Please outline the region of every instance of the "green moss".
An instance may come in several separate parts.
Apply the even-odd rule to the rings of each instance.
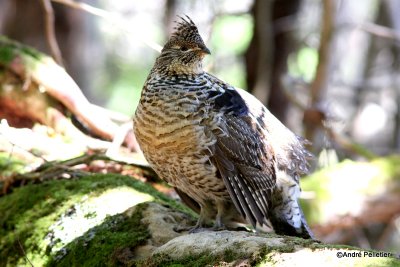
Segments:
[[[211,251],[207,250],[199,254],[183,257],[179,259],[172,259],[169,255],[161,253],[149,258],[135,262],[134,266],[142,266],[151,267],[162,266],[173,267],[188,266],[192,267],[213,266],[225,266],[222,264],[236,262],[246,259],[248,256],[240,252],[240,243],[233,249],[229,248],[219,254],[215,254]],[[251,260],[255,263],[255,258]]]
[[[24,169],[25,165],[25,163],[11,156],[10,153],[2,152],[0,152],[0,175],[4,175],[5,176],[17,173],[21,173]]]
[[[0,64],[6,64],[10,62],[14,57],[14,53],[12,49],[7,49],[1,46],[0,47]]]
[[[378,251],[370,250],[362,250],[359,248],[343,245],[327,244],[317,243],[311,240],[307,240],[299,238],[285,237],[284,240],[285,245],[271,248],[266,246],[260,250],[257,260],[251,262],[251,266],[279,266],[281,261],[284,262],[290,261],[297,262],[308,261],[309,265],[313,266],[321,262],[321,258],[317,257],[323,257],[328,261],[325,262],[326,266],[354,266],[358,267],[365,266],[381,266],[390,267],[399,266],[399,260],[395,258],[385,258],[364,256],[360,258],[353,258],[349,257],[341,258],[336,257],[336,252],[355,251],[361,251],[362,255],[367,251],[376,253]],[[311,250],[310,253],[294,255],[290,253],[296,253],[299,249]],[[332,252],[333,257],[312,253],[315,251],[326,251],[330,255]],[[290,256],[284,255],[289,252]],[[331,260],[332,262],[327,262]]]
[[[133,257],[133,249],[137,246],[141,244],[150,237],[147,227],[141,223],[142,213],[148,203],[137,204],[134,213],[130,215],[124,214],[120,214],[107,218],[102,224],[91,229],[82,236],[78,238],[69,244],[62,250],[57,253],[45,266],[100,266],[98,265],[114,266],[123,264],[126,265],[130,260],[119,256],[126,251],[128,251],[129,256]]]
[[[266,245],[259,250],[256,254],[249,258],[248,255],[243,254],[240,252],[240,244],[231,249],[227,249],[221,254],[215,255],[210,251],[206,251],[200,254],[181,258],[179,259],[173,259],[165,254],[158,254],[154,257],[136,262],[136,266],[166,266],[170,267],[174,266],[224,266],[223,264],[247,259],[251,266],[255,266],[271,258],[274,253],[287,253],[294,252],[299,247],[308,247],[315,243],[316,241],[287,236],[281,236],[271,233],[266,234],[259,234],[262,236],[268,238],[283,238],[283,245],[279,246],[273,246],[273,247]]]
[[[51,245],[47,236],[51,233],[50,227],[73,208],[75,204],[95,197],[110,189],[128,187],[140,192],[148,194],[154,197],[156,201],[180,210],[188,210],[179,204],[160,193],[148,185],[125,176],[110,174],[105,175],[93,175],[71,180],[58,180],[48,181],[41,184],[29,185],[15,189],[13,193],[0,198],[0,237],[0,262],[5,266],[27,265],[26,257],[36,266],[44,266],[48,260],[50,265],[54,263]],[[108,258],[101,258],[97,253],[95,259],[99,262],[104,259],[109,260],[111,245],[117,250],[120,244],[125,243],[132,247],[146,237],[146,231],[139,227],[136,220],[138,216],[127,217],[123,215],[116,215],[110,217],[100,225],[91,229],[81,238],[68,245],[67,251],[76,254],[82,249],[86,237],[96,231],[102,233],[92,242],[88,242],[88,251],[94,255],[94,250],[106,253]],[[114,222],[116,223],[114,230],[121,233],[113,238],[112,233],[106,234],[106,227]],[[142,234],[139,234],[129,227],[133,224],[139,228]],[[100,251],[96,243],[101,244],[102,250]],[[101,236],[107,237],[102,242]],[[86,216],[91,217],[93,213]],[[129,230],[134,232],[128,234]]]
[[[223,263],[236,261],[243,258],[243,256],[235,251],[228,248],[222,255],[213,255],[210,251],[206,251],[202,253],[197,255],[193,255],[179,259],[175,260],[171,259],[168,255],[164,254],[157,254],[156,256],[143,260],[135,262],[135,266],[157,267],[157,266],[174,267],[192,267],[215,266],[219,266]]]
[[[39,66],[45,66],[47,61],[52,59],[48,56],[30,47],[17,42],[10,39],[4,36],[0,36],[0,65],[6,66],[15,60],[22,61],[25,69],[26,75],[30,76],[30,73],[35,71]]]
[[[271,247],[266,245],[260,249],[259,253],[254,257],[251,261],[252,266],[257,266],[261,264],[267,262],[273,263],[272,255],[276,253],[290,253],[295,251],[297,247],[306,247],[316,242],[312,240],[294,237],[286,236],[281,236],[272,233],[264,236],[266,237],[283,238],[283,246],[277,246]]]
[[[14,50],[17,43],[5,37],[0,35],[0,64],[7,64],[14,58],[15,54]]]
[[[283,245],[271,247],[267,246],[261,248],[255,259],[251,259],[252,266],[266,266],[265,264],[267,263],[273,266],[276,262],[275,261],[274,256],[279,255],[283,253],[293,253],[300,249],[307,248],[312,251],[317,250],[331,250],[335,254],[338,250],[342,251],[351,250],[361,250],[360,248],[352,247],[347,245],[325,244],[316,242],[313,240],[294,237],[288,236],[276,236],[283,238]],[[379,265],[378,263],[385,262],[398,262],[395,258],[375,259],[370,259],[366,258],[365,261],[360,261],[362,262],[371,264],[371,262],[378,265],[374,266],[387,266],[385,265]],[[367,250],[363,249],[362,252],[366,251],[377,252],[373,250]],[[390,266],[398,266],[396,265],[387,265]],[[364,266],[370,266],[369,264]]]
[[[34,58],[32,59],[40,60],[44,57],[46,57],[44,54],[30,47],[17,42],[10,39],[4,36],[0,36],[0,63],[5,64],[9,63],[12,60],[18,55],[22,56],[22,57],[26,56]]]

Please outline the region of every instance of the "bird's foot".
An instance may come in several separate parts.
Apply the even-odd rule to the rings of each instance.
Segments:
[[[178,226],[174,226],[173,229],[175,232],[180,233],[188,231],[193,228],[193,226],[189,226],[177,225]]]
[[[228,230],[228,229],[224,224],[220,223],[215,223],[213,227],[211,229],[214,231],[219,231]]]
[[[190,235],[191,234],[198,233],[209,231],[213,228],[200,227],[196,227],[196,226],[194,227],[188,231]]]
[[[179,225],[174,227],[173,230],[176,232],[180,233],[184,232],[188,232],[189,234],[202,232],[207,231],[209,231],[213,229],[204,224],[197,224],[193,226],[187,226]]]
[[[248,228],[244,227],[245,226],[228,227],[224,225],[220,225],[214,224],[214,226],[213,227],[199,226],[198,225],[192,226],[187,226],[179,225],[174,227],[173,230],[178,233],[187,232],[190,234],[194,233],[198,233],[208,231],[222,231],[226,230],[233,231],[245,231],[250,232],[252,231]]]
[[[212,228],[203,227],[193,226],[177,226],[173,228],[174,231],[180,233],[184,232],[188,232],[189,234],[202,232],[207,231],[213,230],[212,229]]]

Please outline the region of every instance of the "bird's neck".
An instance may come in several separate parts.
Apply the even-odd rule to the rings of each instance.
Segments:
[[[162,58],[158,58],[154,66],[152,71],[160,74],[173,75],[199,75],[204,73],[202,61],[197,61],[187,65],[180,63],[182,62],[169,61]]]

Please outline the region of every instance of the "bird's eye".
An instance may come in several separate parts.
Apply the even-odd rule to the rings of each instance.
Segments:
[[[179,49],[182,51],[187,51],[188,49],[188,47],[184,46],[183,46]]]

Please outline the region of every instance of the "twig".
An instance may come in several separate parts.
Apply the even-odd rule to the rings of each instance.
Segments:
[[[394,30],[390,28],[380,25],[368,22],[365,22],[361,24],[356,24],[356,27],[364,31],[369,33],[383,38],[395,40],[395,41],[400,42],[400,34]]]
[[[5,119],[0,121],[0,135],[5,137],[6,141],[12,146],[11,150],[9,154],[9,161],[10,161],[15,148],[21,149],[22,150],[32,155],[37,158],[39,158],[44,161],[42,162],[47,162],[47,161],[43,156],[39,154],[24,148],[24,147],[11,140],[9,131],[7,130],[11,127],[8,124],[7,119],[6,121]]]
[[[41,0],[41,2],[43,9],[45,13],[45,25],[47,42],[51,53],[54,59],[59,65],[63,66],[63,62],[61,53],[56,39],[54,25],[54,14],[52,6],[50,0]]]
[[[94,7],[90,5],[84,3],[72,1],[73,0],[52,0],[50,1],[55,2],[66,5],[73,8],[82,10],[97,16],[101,17],[105,19],[114,19],[115,15],[110,12],[104,10],[99,8]]]
[[[108,21],[117,26],[125,31],[130,34],[134,34],[139,40],[151,48],[159,52],[161,51],[162,47],[158,44],[152,41],[142,38],[140,34],[136,34],[127,28],[126,24],[120,15],[100,9],[84,3],[79,3],[74,1],[68,0],[50,0],[53,2],[59,3],[70,7],[76,9],[84,11],[91,14],[102,18]]]
[[[343,136],[336,132],[329,126],[324,125],[324,129],[325,129],[329,138],[335,142],[343,149],[349,152],[354,154],[359,155],[369,160],[373,160],[379,156],[377,155],[365,148],[361,145],[353,142],[348,138],[344,136]]]
[[[73,168],[83,164],[88,165],[92,162],[98,160],[107,161],[111,161],[123,165],[132,166],[136,168],[140,168],[142,172],[148,175],[153,177],[157,177],[157,175],[151,167],[138,163],[133,162],[129,163],[124,161],[113,159],[103,154],[94,154],[90,155],[86,154],[79,157],[66,160],[62,161],[56,161],[48,162],[44,163],[31,172],[16,175],[13,179],[12,184],[23,181],[34,181],[32,182],[41,181],[62,177],[63,178],[77,177],[85,175],[89,175],[93,173]],[[2,193],[6,195],[6,191]]]
[[[334,15],[335,7],[334,0],[324,0],[323,3],[322,24],[320,38],[320,43],[318,51],[319,59],[317,67],[316,72],[315,78],[311,85],[310,92],[311,90],[310,105],[312,107],[317,107],[321,100],[321,94],[326,85],[328,74],[330,49],[331,39],[333,31],[334,19]],[[317,126],[310,124],[306,126],[305,136],[307,140],[313,141],[315,132]]]
[[[27,256],[25,251],[19,239],[18,238],[18,242],[20,249],[21,249],[24,256],[31,266],[34,267],[34,266]]]

